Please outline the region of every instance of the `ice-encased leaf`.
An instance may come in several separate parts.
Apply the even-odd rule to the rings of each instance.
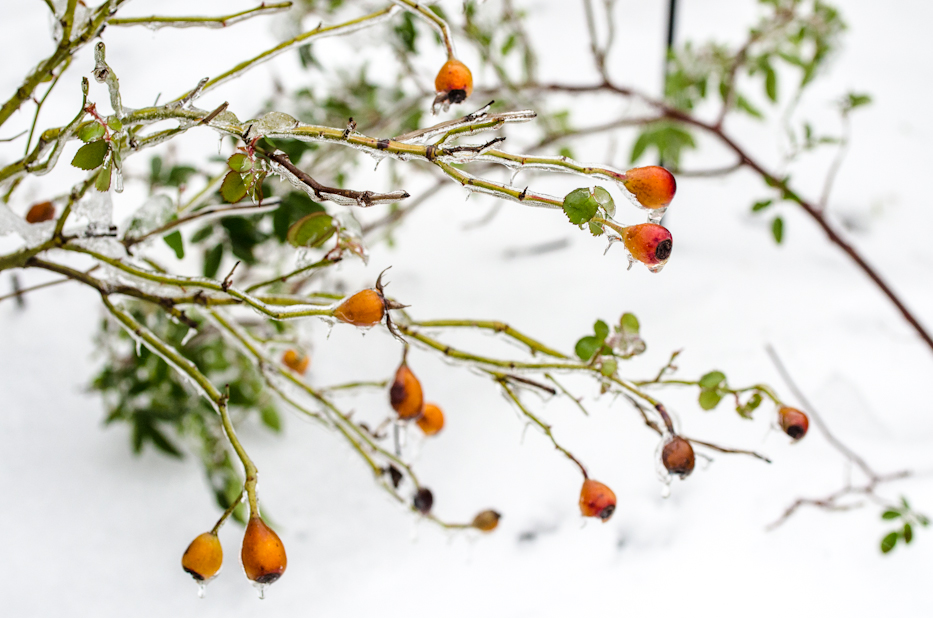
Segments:
[[[318,247],[331,237],[336,231],[333,218],[325,213],[321,212],[315,212],[304,217],[291,226],[287,235],[288,242],[297,247]]]
[[[88,143],[79,148],[74,157],[71,164],[77,168],[90,171],[102,165],[110,146],[105,140],[96,140]]]

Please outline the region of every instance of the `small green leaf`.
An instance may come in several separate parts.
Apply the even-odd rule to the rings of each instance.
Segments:
[[[183,240],[181,233],[177,230],[163,237],[163,239],[166,243],[175,253],[178,259],[183,259],[185,254]]]
[[[248,190],[241,175],[233,171],[229,171],[225,177],[222,183],[220,190],[221,195],[226,202],[231,203],[236,203],[243,199],[246,195]]]
[[[214,278],[218,272],[224,253],[224,244],[218,244],[211,249],[205,251],[204,257],[203,272],[204,276],[208,278]]]
[[[98,140],[89,142],[78,149],[71,163],[74,167],[89,171],[95,169],[103,164],[106,155],[110,148],[109,143],[103,140]]]
[[[886,554],[890,552],[895,546],[897,542],[898,538],[898,532],[892,532],[887,535],[882,539],[880,547],[882,552]]]
[[[603,340],[593,336],[587,336],[579,339],[575,346],[575,352],[580,359],[584,361],[588,361],[592,359],[595,354],[603,347]]]
[[[911,543],[913,537],[912,528],[910,523],[905,523],[901,534],[904,540],[907,544]]]
[[[295,247],[319,247],[336,232],[332,217],[322,212],[315,212],[300,219],[288,230],[287,241]]]
[[[715,390],[703,390],[700,394],[698,400],[700,407],[704,410],[708,411],[717,407],[723,397]]]
[[[768,200],[763,200],[755,202],[751,208],[752,212],[759,212],[767,208],[773,203],[773,199],[766,199]]]
[[[770,65],[765,67],[765,91],[768,98],[773,102],[777,102],[777,78],[776,73]]]
[[[610,358],[603,361],[600,367],[600,371],[603,376],[609,377],[613,375],[616,371],[617,367],[617,361]]]
[[[888,510],[883,513],[881,517],[885,520],[890,520],[899,518],[902,515],[898,512],[893,510]]]
[[[841,105],[843,113],[847,113],[859,107],[869,105],[872,101],[871,96],[864,94],[848,93]]]
[[[916,514],[917,521],[923,526],[925,527],[929,525],[930,521],[926,516],[920,514]]]
[[[602,224],[595,222],[591,221],[587,223],[590,233],[594,236],[599,236],[604,234],[604,229]]]
[[[615,206],[614,201],[610,193],[606,189],[601,186],[596,186],[593,192],[593,195],[598,205],[611,217],[615,215]]]
[[[599,205],[595,198],[588,188],[579,188],[569,193],[564,199],[563,204],[563,210],[573,224],[580,225],[589,222],[597,213]]]
[[[640,325],[638,319],[634,314],[626,312],[621,316],[620,323],[620,327],[623,333],[631,335],[638,334],[640,330]]]
[[[276,433],[281,432],[282,427],[280,417],[275,407],[270,405],[262,408],[260,412],[261,416],[261,420],[263,424]]]
[[[210,237],[214,231],[214,228],[209,225],[199,229],[191,236],[190,241],[193,244],[197,244]]]
[[[784,234],[784,225],[782,217],[777,217],[773,220],[771,229],[774,239],[777,244],[781,244],[783,240]]]
[[[90,122],[82,127],[78,132],[78,138],[86,143],[98,140],[104,136],[105,132],[104,126],[97,122]]]
[[[227,161],[228,165],[232,171],[243,173],[251,171],[253,167],[253,162],[245,153],[234,153]]]
[[[700,378],[699,383],[700,386],[705,389],[713,389],[718,387],[726,380],[726,376],[721,371],[711,371]]]
[[[597,338],[604,342],[609,333],[609,327],[605,322],[601,320],[597,320],[594,324],[594,332]]]
[[[108,126],[114,131],[121,131],[123,128],[122,122],[117,117],[113,117],[112,119],[108,121]]]
[[[736,100],[736,108],[757,119],[763,119],[764,117],[761,111],[752,105],[746,98],[741,95],[737,95]]]
[[[909,503],[906,497],[902,496],[901,498],[901,502],[904,508],[909,511],[911,508]]]
[[[98,174],[95,180],[95,189],[100,192],[106,192],[110,189],[112,173],[112,164],[111,160],[106,163]]]

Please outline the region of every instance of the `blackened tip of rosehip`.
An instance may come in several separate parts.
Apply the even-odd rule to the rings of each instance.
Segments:
[[[790,425],[786,430],[787,435],[796,440],[802,438],[806,432],[804,428],[800,425]]]
[[[184,571],[193,577],[195,580],[200,581],[204,581],[205,578],[200,574],[193,570],[188,568],[184,568]]]
[[[426,515],[430,512],[433,505],[433,494],[428,488],[420,488],[413,498],[413,504],[416,510],[425,515]]]
[[[448,100],[453,104],[458,104],[463,102],[467,97],[467,92],[463,89],[458,89],[452,90],[448,93]]]
[[[256,583],[263,584],[271,584],[278,580],[281,577],[282,573],[278,572],[271,573],[265,574],[256,578]]]
[[[599,514],[598,517],[604,521],[609,519],[615,511],[616,505],[609,505],[602,510]]]
[[[672,250],[672,239],[665,239],[658,244],[656,248],[655,254],[656,258],[660,261],[665,261],[670,257]]]

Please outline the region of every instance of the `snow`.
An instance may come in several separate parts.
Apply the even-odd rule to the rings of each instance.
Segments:
[[[821,496],[844,485],[848,468],[816,430],[796,445],[776,430],[767,403],[749,423],[723,408],[702,413],[691,389],[664,394],[665,403],[688,435],[766,452],[775,463],[718,454],[663,500],[654,462],[659,440],[623,401],[595,400],[594,386],[565,376],[564,386],[587,397],[588,418],[566,399],[523,398],[554,427],[555,435],[619,496],[619,507],[609,523],[582,522],[576,507],[580,473],[507,405],[492,382],[415,348],[408,361],[448,418],[442,434],[418,446],[417,472],[434,493],[438,515],[467,522],[480,510],[493,507],[505,516],[493,535],[448,534],[392,504],[339,436],[291,415],[281,438],[251,424],[240,436],[261,472],[261,501],[288,549],[289,569],[260,602],[240,571],[237,525],[224,527],[225,568],[202,601],[179,561],[187,544],[219,516],[194,458],[174,461],[150,452],[133,458],[126,426],[101,428],[102,403],[84,390],[98,363],[91,340],[103,311],[93,291],[66,285],[35,292],[22,312],[11,302],[0,303],[0,458],[6,507],[0,510],[0,594],[6,615],[257,616],[416,615],[530,617],[576,615],[880,615],[929,613],[931,530],[919,530],[912,546],[881,557],[877,544],[887,529],[875,507],[835,514],[805,508],[774,532],[764,530],[798,496]],[[794,403],[763,350],[771,342],[836,434],[882,472],[912,467],[922,477],[883,490],[892,500],[905,493],[918,510],[933,515],[929,449],[933,434],[933,406],[926,387],[933,359],[889,304],[803,214],[785,204],[786,243],[775,247],[764,219],[747,215],[750,204],[768,194],[760,181],[744,172],[724,180],[681,179],[667,221],[676,242],[665,271],[655,276],[639,265],[626,273],[624,254],[569,226],[560,213],[506,203],[489,225],[465,230],[495,203],[483,195],[464,202],[456,185],[418,209],[398,233],[399,246],[374,245],[367,265],[347,260],[338,267],[350,290],[370,285],[391,264],[389,292],[419,318],[500,319],[565,351],[600,318],[613,322],[625,310],[638,315],[649,350],[621,366],[628,376],[652,376],[676,348],[681,375],[692,378],[717,368],[735,385],[765,381]],[[831,202],[834,221],[857,221],[863,228],[848,234],[927,326],[933,328],[933,249],[927,239],[933,224],[926,183],[933,118],[926,112],[933,47],[903,44],[925,40],[933,8],[899,0],[884,7],[863,0],[842,6],[850,29],[830,74],[803,103],[806,113],[831,129],[835,123],[826,102],[850,89],[872,93],[876,103],[853,117],[853,142]],[[190,45],[192,30],[107,29],[108,58],[130,108],[166,99],[275,43],[266,19],[201,35],[197,52]],[[389,378],[398,362],[398,344],[379,328],[364,337],[350,326],[315,323],[307,335],[313,344],[310,378],[316,385]],[[616,78],[658,92],[665,3],[625,2],[611,71]],[[560,0],[537,0],[528,31],[568,45],[542,46],[544,79],[587,82],[587,72],[568,62],[586,53],[582,17]],[[0,23],[7,61],[0,69],[0,92],[7,92],[50,48],[45,3],[25,3]],[[211,110],[227,99],[240,117],[256,116],[272,81],[296,73],[294,53],[203,96],[198,105]],[[681,1],[679,38],[729,37],[733,26],[754,19],[754,3]],[[41,123],[70,121],[81,98],[76,77],[94,66],[87,48],[43,111]],[[771,165],[777,165],[776,128],[739,120],[728,127]],[[490,337],[444,332],[445,340],[470,349],[517,355]],[[584,158],[624,168],[627,151],[595,140]],[[794,177],[809,195],[818,195],[826,159],[817,157]],[[205,131],[183,137],[186,158],[216,154],[216,139]],[[384,393],[373,393],[347,404],[374,419],[390,413]],[[577,178],[529,176],[530,186],[562,196]],[[114,220],[121,221],[144,196],[130,184],[114,201]],[[70,149],[54,172],[40,180],[62,190],[81,176],[66,165]],[[29,180],[10,205],[18,215],[46,192]],[[234,12],[252,3],[199,2],[198,13]],[[513,251],[563,240],[567,248],[531,256]],[[21,112],[3,127],[1,138],[19,132],[32,118]],[[353,44],[331,38],[314,51],[320,59]],[[645,215],[619,200],[619,220],[640,223]],[[0,146],[0,163],[21,155],[22,140]],[[188,13],[190,2],[158,2],[158,12]],[[49,280],[45,273],[19,272],[22,286]],[[92,97],[106,108],[106,88],[92,83]],[[140,15],[155,11],[155,3],[137,2],[130,7]],[[686,160],[693,167],[716,167],[713,157]],[[0,238],[0,254],[17,246],[13,235]],[[2,295],[9,290],[9,273],[1,274]],[[385,168],[369,177],[387,183]]]

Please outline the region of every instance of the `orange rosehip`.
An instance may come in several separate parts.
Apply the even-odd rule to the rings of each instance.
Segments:
[[[444,425],[444,415],[440,408],[434,404],[428,403],[423,406],[422,414],[417,420],[418,427],[428,436],[434,435],[441,431]]]
[[[33,204],[25,216],[25,220],[31,224],[39,223],[51,220],[55,217],[55,206],[49,201]]]
[[[221,544],[216,534],[212,532],[206,532],[196,537],[190,544],[184,553],[182,559],[182,568],[198,582],[209,580],[217,575],[222,565],[223,553]]]
[[[415,495],[413,499],[413,507],[422,514],[425,515],[429,514],[433,505],[433,494],[428,488],[420,488]]]
[[[473,88],[472,74],[468,67],[458,59],[450,58],[441,68],[436,77],[435,82],[436,91],[440,94],[446,94],[446,98],[450,103],[459,104],[472,94]]]
[[[648,166],[631,169],[626,172],[623,184],[628,191],[632,194],[642,206],[648,209],[666,208],[672,200],[676,191],[676,181],[673,175],[663,167],[657,166]]]
[[[497,512],[493,510],[485,510],[476,515],[471,524],[471,527],[486,532],[492,532],[498,525],[501,515]]]
[[[689,476],[693,470],[695,465],[695,457],[693,449],[688,441],[678,436],[675,436],[665,444],[662,450],[662,462],[665,468],[669,473],[678,475],[682,478]]]
[[[287,566],[287,559],[284,546],[277,534],[257,515],[252,515],[249,520],[244,536],[241,552],[241,560],[248,579],[260,584],[271,584],[280,578]]]
[[[283,355],[281,362],[283,364],[299,374],[305,374],[310,364],[310,357],[303,353],[294,349],[287,349]]]
[[[788,435],[795,440],[801,440],[807,433],[809,424],[807,415],[803,412],[797,409],[787,406],[783,406],[778,410],[779,422],[783,431]]]
[[[406,420],[415,418],[422,414],[423,405],[423,391],[420,383],[408,366],[407,362],[403,360],[396,373],[394,381],[390,389],[390,402],[400,419]]]
[[[580,496],[579,503],[580,509],[582,514],[587,517],[598,517],[605,522],[612,516],[616,506],[616,496],[609,487],[599,482],[590,479],[586,479],[583,484]]]
[[[386,310],[384,297],[379,291],[372,289],[365,289],[344,300],[334,311],[334,317],[342,322],[361,327],[371,327],[381,322]]]
[[[660,225],[648,223],[625,227],[621,235],[624,244],[634,259],[649,266],[661,267],[669,258],[672,251],[672,235],[667,229]]]

